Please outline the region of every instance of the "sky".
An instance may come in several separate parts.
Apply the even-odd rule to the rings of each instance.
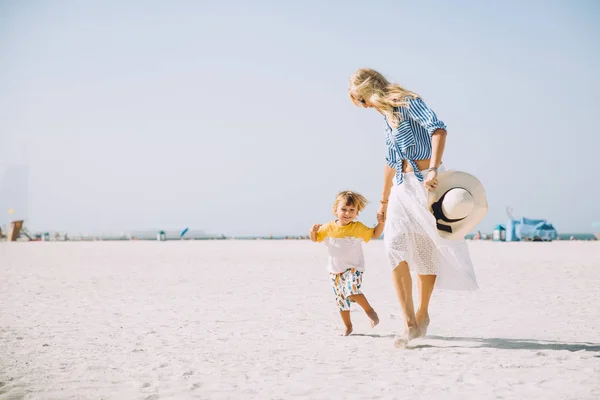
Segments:
[[[506,208],[511,207],[515,217],[546,218],[560,232],[592,232],[600,218],[598,150],[600,146],[600,5],[593,1],[348,1],[344,2],[208,1],[159,1],[51,2],[27,1],[0,1],[0,167],[27,170],[0,195],[19,204],[7,206],[26,218],[30,230],[94,234],[143,229],[194,229],[229,235],[307,234],[312,224],[332,220],[331,206],[337,192],[346,188],[364,194],[371,202],[358,218],[374,226],[382,188],[385,151],[383,117],[375,111],[354,107],[347,94],[348,78],[359,67],[375,68],[390,80],[420,94],[448,128],[444,165],[477,175],[486,190],[490,210],[477,229],[487,231],[508,219]],[[9,220],[8,210],[1,209],[0,224]]]

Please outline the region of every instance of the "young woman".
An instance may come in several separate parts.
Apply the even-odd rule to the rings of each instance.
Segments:
[[[477,288],[476,277],[465,240],[443,240],[438,234],[435,219],[427,206],[427,192],[435,189],[438,184],[437,175],[443,171],[442,160],[447,135],[446,126],[426,104],[419,95],[389,81],[380,73],[371,69],[363,68],[355,72],[350,79],[349,95],[355,105],[366,108],[373,108],[384,116],[386,124],[386,138],[387,152],[384,175],[384,182],[380,210],[385,218],[384,241],[393,271],[393,281],[406,323],[404,332],[395,338],[395,346],[402,347],[411,339],[425,336],[430,322],[429,313],[429,302],[435,285],[441,289],[472,290]],[[420,302],[417,312],[413,304],[411,270],[417,274]]]

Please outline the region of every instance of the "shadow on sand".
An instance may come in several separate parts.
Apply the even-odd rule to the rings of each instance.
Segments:
[[[544,341],[528,339],[490,338],[460,337],[448,337],[431,335],[433,336],[428,336],[423,340],[435,340],[447,342],[471,342],[463,345],[438,345],[416,342],[410,342],[409,347],[414,349],[425,348],[489,348],[509,350],[564,350],[574,352],[581,351],[600,352],[600,344],[583,342],[584,343],[565,343],[553,341]],[[393,338],[395,335],[361,334],[354,334],[351,336],[363,336],[377,338]]]

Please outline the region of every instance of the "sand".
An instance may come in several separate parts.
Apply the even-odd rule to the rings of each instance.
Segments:
[[[362,289],[381,317],[381,324],[373,329],[361,309],[353,309],[354,333],[345,339],[336,335],[343,329],[325,270],[326,252],[322,245],[304,241],[180,241],[176,242],[78,242],[0,243],[0,399],[445,399],[600,399],[600,242],[507,243],[469,242],[481,289],[474,292],[436,291],[432,299],[429,337],[413,341],[406,350],[393,347],[393,335],[401,330],[402,318],[395,297],[381,240],[365,245],[367,268]]]

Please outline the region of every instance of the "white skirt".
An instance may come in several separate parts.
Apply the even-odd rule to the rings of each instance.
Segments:
[[[441,238],[437,231],[435,218],[427,209],[427,191],[414,173],[404,173],[404,179],[402,184],[393,186],[390,195],[384,233],[384,242],[392,269],[396,268],[401,262],[406,261],[411,271],[420,275],[437,275],[435,287],[441,289],[464,290],[473,290],[478,288],[476,277],[467,245],[464,240],[450,240]],[[440,167],[439,172],[444,170]]]

